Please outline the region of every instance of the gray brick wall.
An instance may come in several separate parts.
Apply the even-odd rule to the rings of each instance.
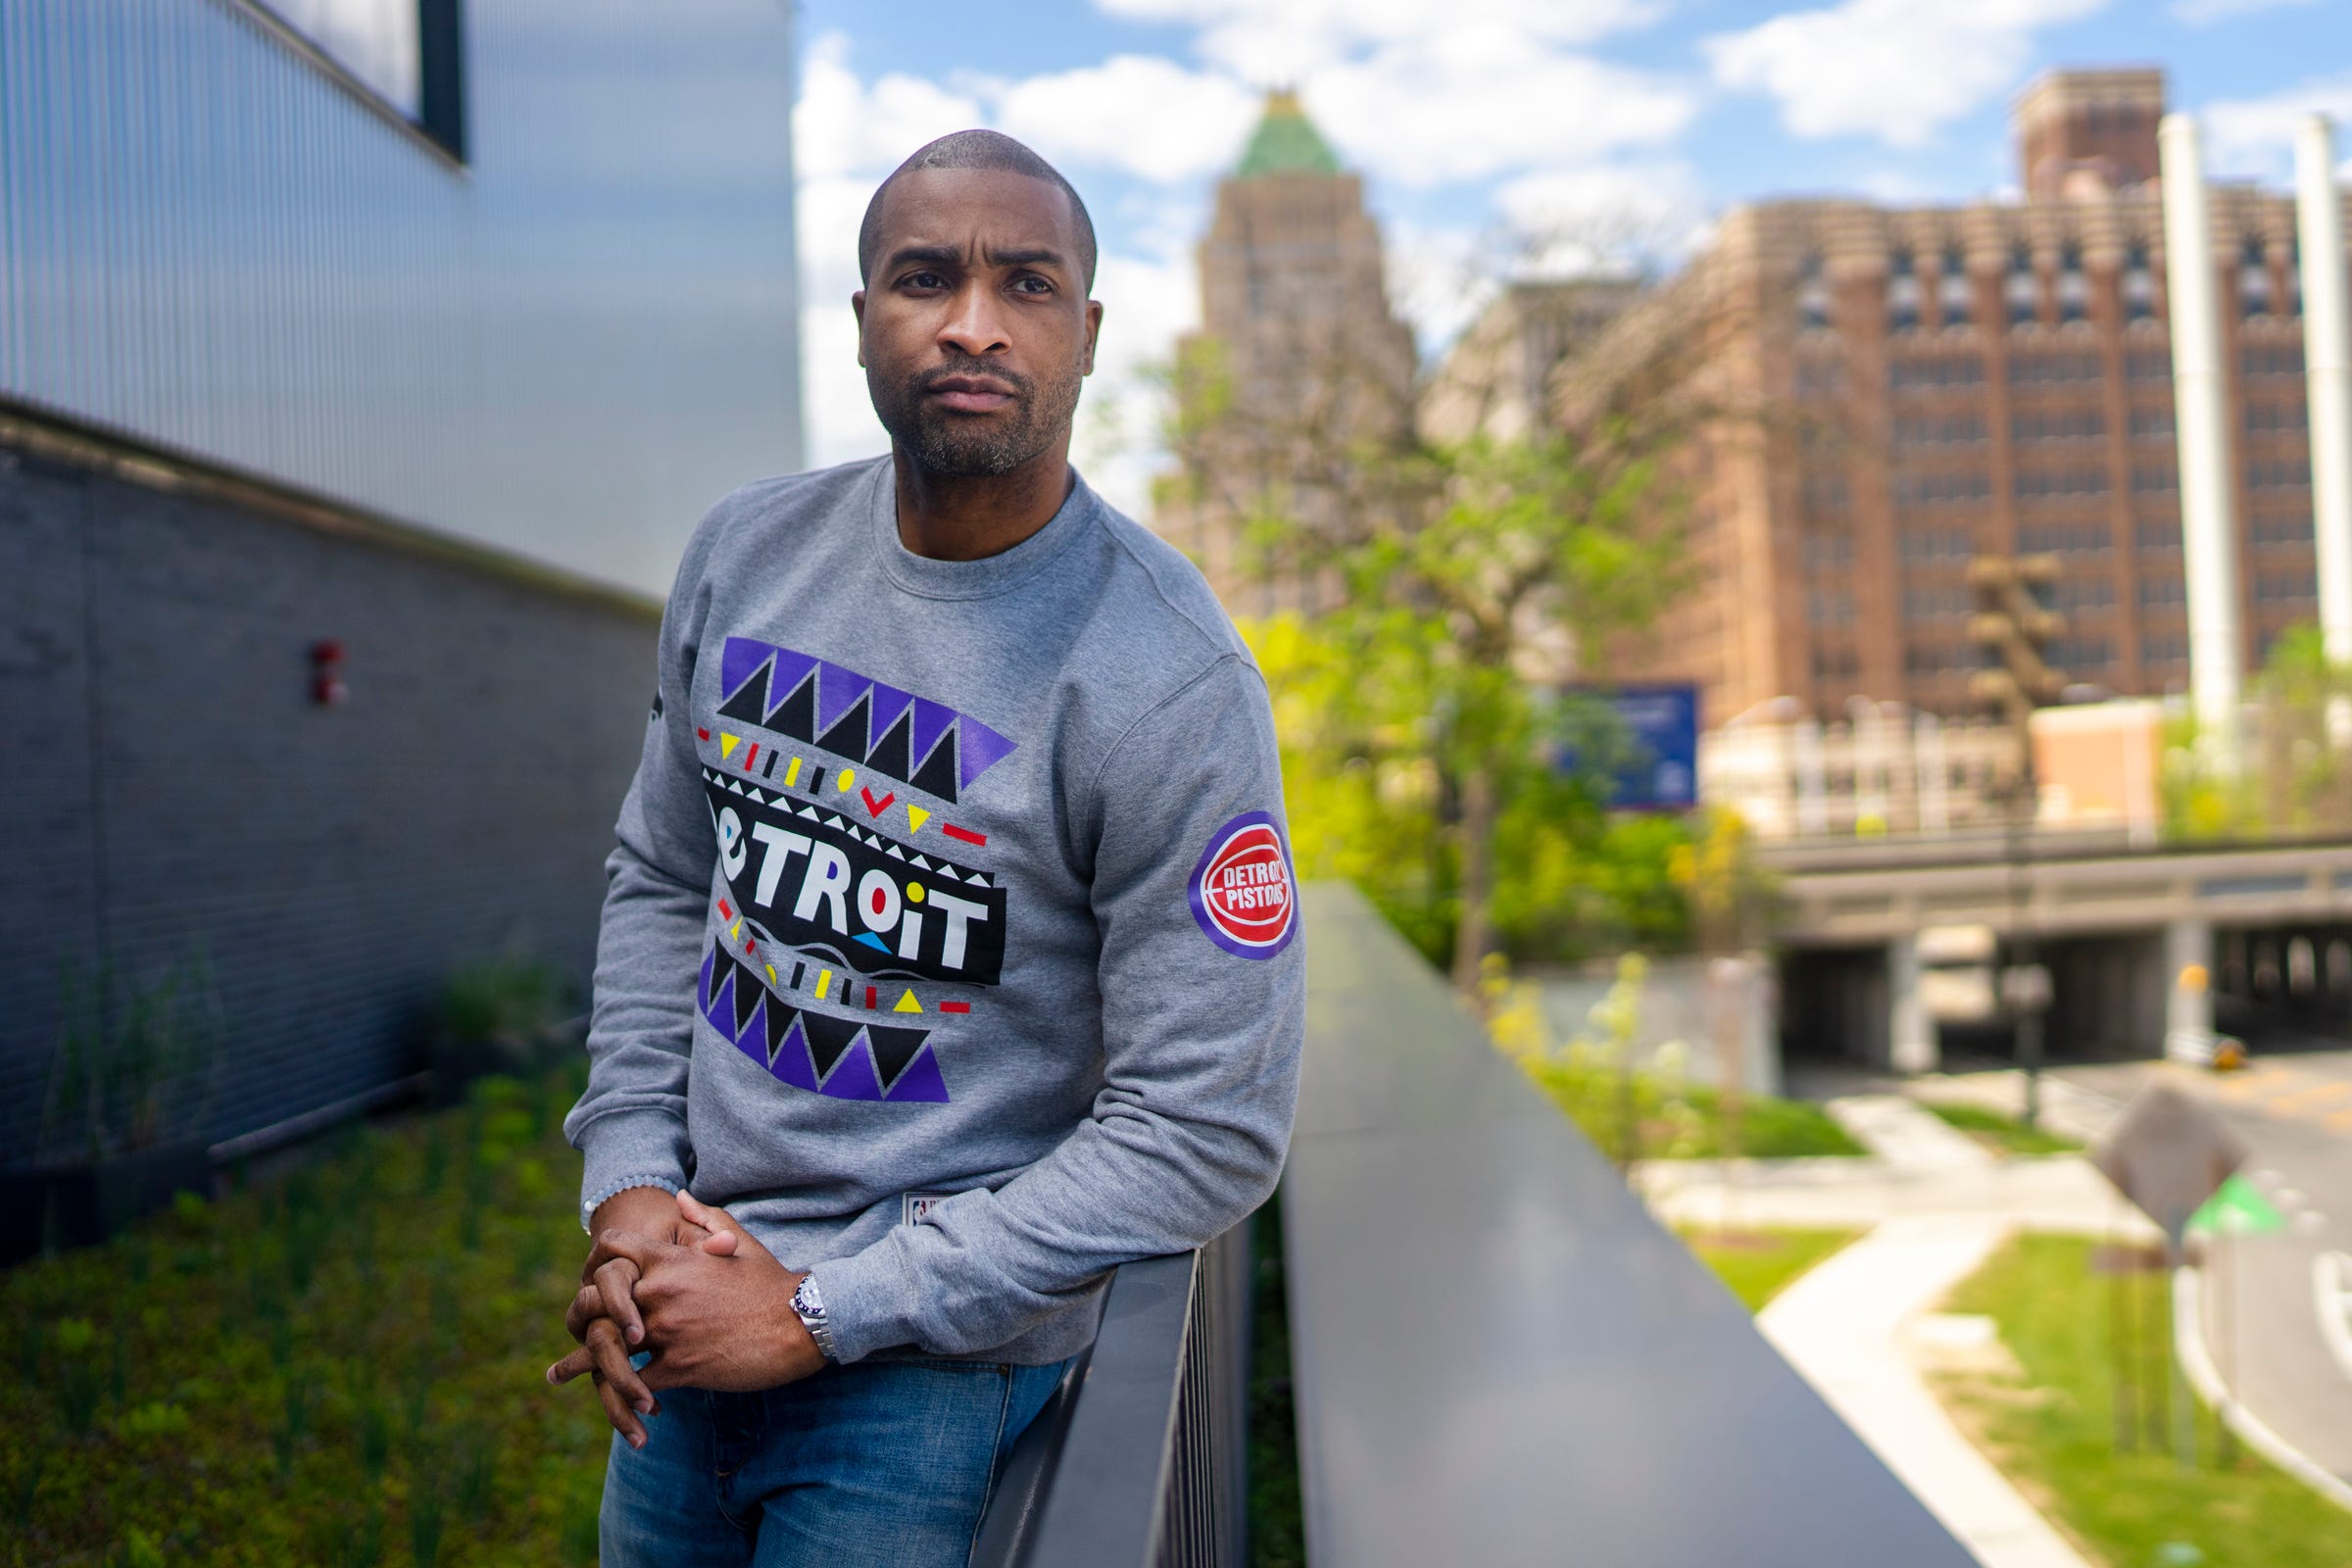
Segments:
[[[636,759],[653,679],[655,625],[649,615],[365,538],[345,536],[0,448],[0,1163],[29,1149],[59,1027],[61,965],[112,954],[126,973],[149,972],[200,951],[210,959],[230,1030],[208,1130],[218,1138],[256,1128],[416,1070],[442,979],[465,960],[514,951],[554,962],[585,989],[612,823]],[[309,647],[324,637],[344,644],[349,701],[331,709],[311,701]]]

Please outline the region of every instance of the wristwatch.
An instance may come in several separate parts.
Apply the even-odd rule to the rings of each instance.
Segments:
[[[828,1362],[837,1361],[831,1328],[821,1297],[811,1274],[803,1277],[791,1300],[792,1307],[801,1320],[820,1353]]]

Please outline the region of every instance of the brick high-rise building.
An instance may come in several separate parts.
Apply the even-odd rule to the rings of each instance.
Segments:
[[[1352,444],[1395,440],[1406,427],[1415,354],[1411,333],[1389,307],[1380,229],[1365,209],[1361,178],[1344,170],[1292,92],[1274,90],[1234,172],[1217,185],[1213,221],[1198,252],[1203,325],[1179,346],[1186,389],[1204,417],[1184,473],[1164,487],[1155,510],[1158,531],[1198,560],[1229,609],[1238,614],[1314,607],[1316,583],[1267,572],[1248,558],[1247,520],[1254,513],[1281,508],[1309,523],[1344,500],[1334,488],[1335,459]]]
[[[1969,710],[1969,559],[1984,554],[2054,553],[2064,564],[2058,601],[2070,623],[2054,657],[2069,679],[2138,695],[2184,689],[2187,637],[2156,137],[2164,91],[2158,72],[2063,72],[2038,80],[2017,102],[2024,201],[1905,209],[1843,201],[1773,201],[1733,211],[1690,270],[1643,301],[1553,379],[1563,418],[1664,335],[1704,332],[1707,388],[1727,409],[1708,443],[1690,535],[1703,585],[1667,616],[1650,672],[1699,680],[1710,724],[1783,695],[1823,716],[1840,715],[1850,698],[1899,699],[1934,712]],[[2213,190],[2214,257],[2227,309],[2248,668],[2284,627],[2316,617],[2316,575],[2292,198],[2243,184]]]

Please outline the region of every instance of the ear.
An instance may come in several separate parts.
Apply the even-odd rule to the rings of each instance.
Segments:
[[[1100,301],[1088,300],[1085,310],[1086,322],[1084,350],[1082,360],[1082,375],[1091,375],[1095,368],[1096,349],[1104,309]]]
[[[861,368],[865,366],[862,331],[864,311],[866,300],[866,290],[862,287],[853,292],[851,299],[853,313],[858,328],[857,362]]]

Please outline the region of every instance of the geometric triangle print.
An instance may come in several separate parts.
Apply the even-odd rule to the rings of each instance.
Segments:
[[[956,710],[917,697],[911,705],[911,725],[909,739],[910,758],[919,759],[928,756],[940,737],[956,718]],[[893,776],[906,778],[905,772]]]
[[[807,1032],[812,1058],[820,1079],[830,1073],[856,1038],[859,1025],[856,1020],[840,1018],[804,1010],[801,1020]]]
[[[784,736],[807,743],[813,743],[815,731],[815,680],[812,674],[805,677],[783,696],[776,709],[765,717],[765,727]]]
[[[842,1060],[839,1066],[821,1085],[820,1092],[830,1097],[847,1100],[877,1101],[883,1097],[870,1055],[864,1051],[852,1050]]]
[[[885,1090],[899,1078],[921,1049],[930,1031],[919,1029],[892,1027],[869,1023],[866,1030],[881,1083]]]
[[[908,740],[911,718],[903,713],[893,723],[877,710],[872,716],[872,723],[884,731],[864,759],[868,767],[890,779],[905,780],[910,768]]]
[[[868,750],[868,725],[870,703],[867,695],[860,693],[855,703],[813,743],[824,750],[856,761],[864,760]]]
[[[765,1013],[762,1030],[765,1064],[773,1069],[777,1058],[791,1033],[791,1026],[798,1014],[798,1009],[777,1000],[771,996]]]
[[[734,1037],[739,1042],[747,1038],[747,1032],[761,1002],[767,995],[753,977],[748,969],[735,965],[735,993],[733,1009]]]
[[[926,1045],[891,1087],[885,1098],[892,1102],[923,1102],[948,1103],[950,1099],[934,1049]]]
[[[955,804],[957,800],[957,744],[956,730],[951,727],[907,780],[912,787]]]
[[[1016,743],[965,714],[959,727],[961,744],[961,765],[958,778],[959,789],[967,789],[981,774],[1016,748]]]
[[[739,687],[735,689],[718,710],[719,716],[751,724],[763,724],[767,709],[768,674],[773,664],[762,664]]]
[[[810,1057],[808,1040],[803,1023],[797,1019],[777,1045],[775,1056],[768,1069],[780,1081],[795,1087],[813,1092],[817,1089],[817,1079]]]

